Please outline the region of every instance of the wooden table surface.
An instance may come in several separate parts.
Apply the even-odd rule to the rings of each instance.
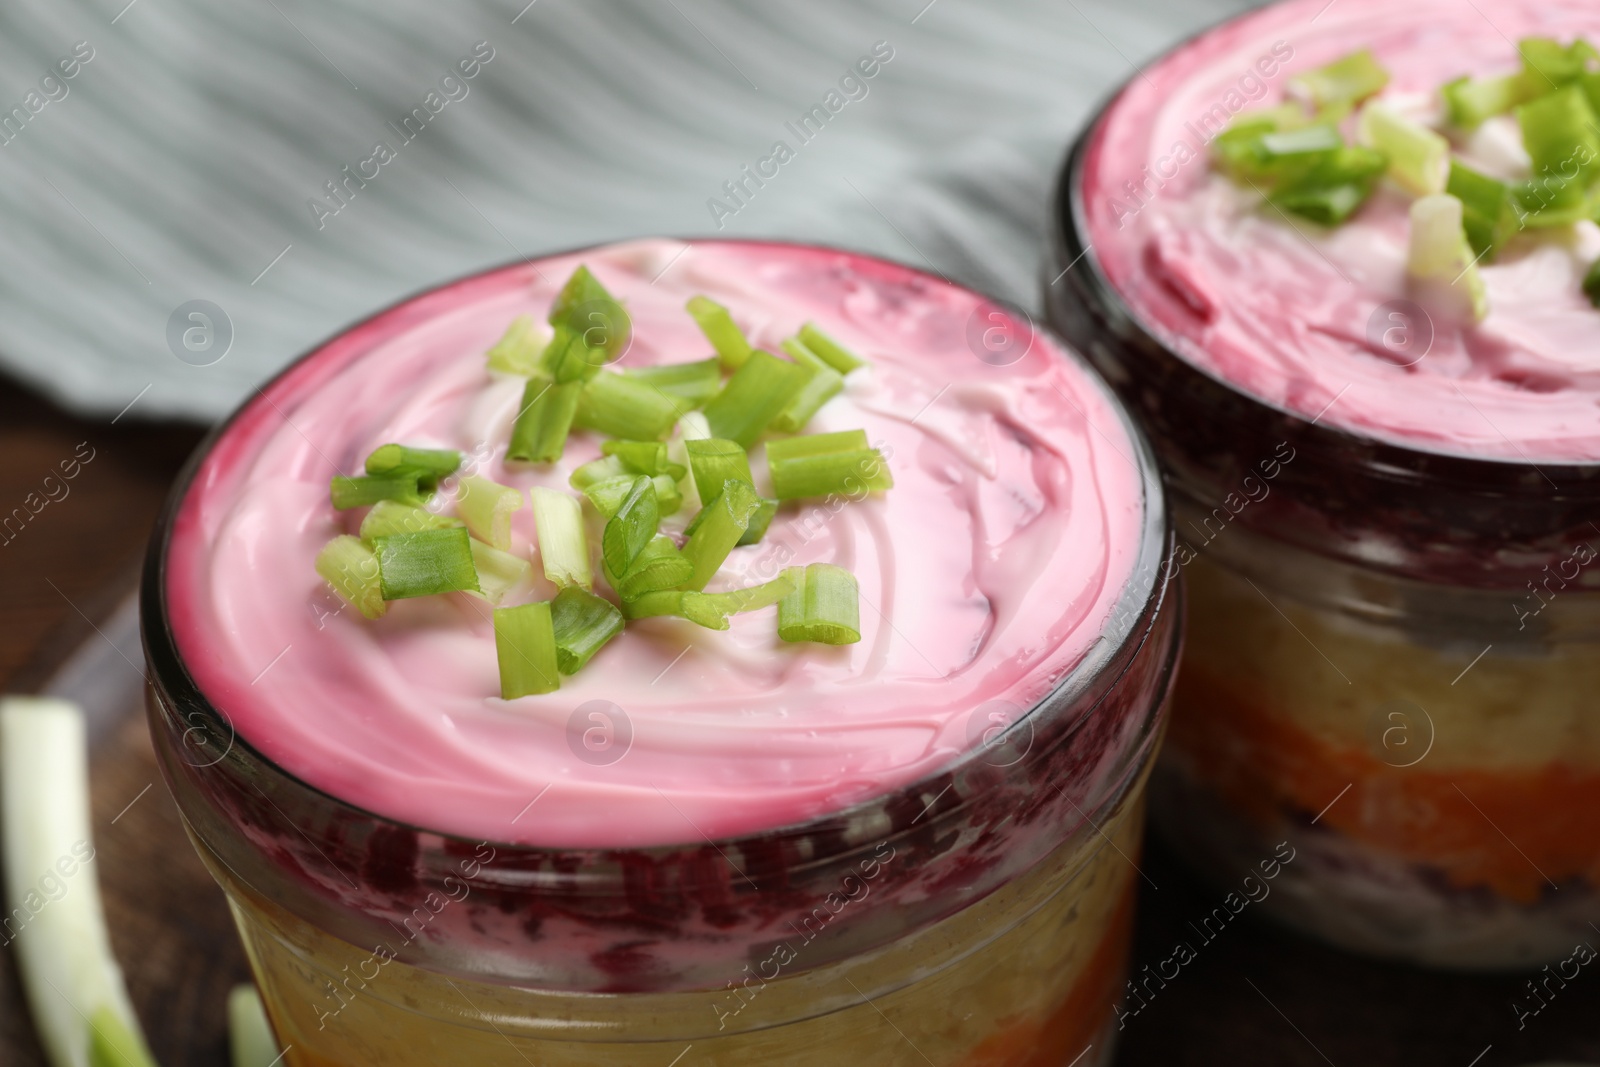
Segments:
[[[1124,1067],[1237,1067],[1257,1064],[1314,1067],[1505,1067],[1543,1060],[1600,1061],[1600,974],[1585,973],[1519,1032],[1512,1006],[1525,978],[1440,975],[1364,961],[1313,945],[1248,916],[1203,950],[1121,1033]],[[94,450],[63,498],[46,505],[15,538],[0,544],[0,688],[30,691],[131,590],[145,541],[171,480],[203,431],[192,427],[143,425],[126,418],[114,426],[72,418],[15,384],[0,381],[0,517],[19,505],[83,445]],[[166,1067],[210,1067],[227,1063],[224,1004],[227,990],[248,975],[221,894],[210,882],[183,836],[175,808],[157,774],[141,716],[131,713],[96,749],[93,765],[94,833],[113,941],[155,1053]],[[1142,864],[1152,883],[1143,885],[1134,968],[1166,957],[1192,921],[1218,902],[1188,879],[1156,842]],[[43,1061],[22,1003],[11,956],[0,951],[0,1066],[41,1067]]]

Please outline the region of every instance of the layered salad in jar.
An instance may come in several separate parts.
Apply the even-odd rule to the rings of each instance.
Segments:
[[[966,289],[877,259],[798,245],[644,241],[533,261],[455,283],[396,306],[312,353],[250,401],[199,456],[154,547],[146,599],[157,746],[198,848],[227,892],[289,1064],[499,1063],[1032,1064],[1104,1063],[1129,930],[1142,790],[1177,641],[1157,568],[1167,531],[1152,459],[1109,391],[1060,343]]]
[[[1052,286],[1058,320],[1133,401],[1155,438],[1176,496],[1178,547],[1169,570],[1189,576],[1192,630],[1180,684],[1164,819],[1199,863],[1215,872],[1252,859],[1290,830],[1303,847],[1279,916],[1340,945],[1447,967],[1513,966],[1566,958],[1588,925],[1600,883],[1600,723],[1592,709],[1600,636],[1596,465],[1600,457],[1600,39],[1600,12],[1583,3],[1316,2],[1278,3],[1201,34],[1133,77],[1075,149],[1061,201],[1060,269],[1086,261]]]

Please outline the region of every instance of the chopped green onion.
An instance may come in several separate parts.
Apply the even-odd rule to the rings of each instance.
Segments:
[[[1369,101],[1360,113],[1359,132],[1363,142],[1383,152],[1388,158],[1388,175],[1414,195],[1429,195],[1443,192],[1451,145],[1446,138],[1406,117],[1393,107],[1381,101]]]
[[[638,597],[622,601],[622,612],[628,620],[668,616],[684,618],[709,629],[724,630],[730,628],[725,614],[705,603],[705,594],[691,591],[671,590],[645,593]]]
[[[807,371],[796,364],[782,360],[766,352],[757,350],[753,352],[740,368],[704,409],[708,424],[714,436],[731,440],[748,449],[752,446],[775,418],[790,405],[807,381]]]
[[[524,497],[521,491],[478,476],[469,476],[462,480],[456,507],[470,532],[481,541],[503,552],[511,549],[511,526],[513,513],[521,509]]]
[[[1585,275],[1582,284],[1583,291],[1593,306],[1600,309],[1600,260],[1596,260],[1590,267]]]
[[[622,612],[606,599],[573,586],[561,589],[550,603],[550,607],[558,671],[569,676],[576,673],[607,643],[624,629],[625,621]]]
[[[776,499],[759,498],[758,507],[751,517],[746,530],[738,542],[738,546],[747,546],[759,543],[764,537],[777,511],[779,503]]]
[[[1213,151],[1219,168],[1237,180],[1270,189],[1291,183],[1304,177],[1318,165],[1335,159],[1344,145],[1343,137],[1333,125],[1319,123],[1286,130],[1256,126],[1227,131],[1213,142]]]
[[[608,580],[625,601],[650,592],[678,588],[693,577],[693,566],[681,553],[671,538],[664,535],[656,535],[644,548],[626,573],[621,575],[608,574]]]
[[[656,534],[659,526],[659,507],[654,487],[650,478],[636,475],[616,513],[607,522],[602,533],[602,558],[605,566],[614,574],[626,574],[645,547]]]
[[[769,452],[769,467],[775,496],[780,501],[810,497],[834,495],[856,496],[875,491],[883,491],[893,488],[892,476],[880,452],[874,448],[854,451],[805,456],[789,459],[774,459]]]
[[[867,446],[865,430],[854,430],[834,433],[811,435],[768,442],[767,459],[777,500],[834,494],[853,495],[893,488],[892,476],[880,452]]]
[[[499,550],[474,539],[469,544],[473,564],[479,587],[478,594],[496,606],[514,589],[527,580],[533,570],[529,561],[511,553]]]
[[[593,578],[581,507],[577,499],[559,490],[536,486],[530,493],[542,567],[546,578],[560,586],[579,586],[585,589],[592,588]]]
[[[742,367],[752,353],[752,347],[744,334],[734,322],[727,308],[703,296],[696,296],[687,301],[687,309],[716,351],[721,367],[729,371],[735,371]]]
[[[681,413],[682,403],[641,380],[614,372],[605,372],[597,375],[582,387],[573,424],[577,427],[594,430],[608,435],[641,441],[659,439],[670,431]]]
[[[870,445],[864,428],[827,433],[807,435],[773,441],[767,445],[767,454],[769,462],[774,459],[785,460],[868,449]]]
[[[462,525],[461,520],[396,501],[384,500],[374,505],[361,523],[359,535],[363,541],[371,542],[378,537],[396,533],[413,532],[429,529],[443,529]]]
[[[557,647],[553,627],[551,603],[535,602],[514,607],[495,609],[493,619],[502,698],[506,700],[556,691],[560,685]]]
[[[39,1040],[52,1065],[153,1067],[109,939],[101,898],[91,826],[87,731],[83,710],[68,701],[38,697],[0,697],[0,814],[7,902],[6,934]]]
[[[867,362],[826,334],[814,324],[808,322],[801,327],[799,337],[808,349],[813,352],[833,368],[838,374],[845,375],[860,367],[866,366]]]
[[[506,459],[522,462],[547,463],[561,459],[584,385],[576,382],[557,384],[545,377],[530,378],[524,392],[519,413],[513,425]]]
[[[458,591],[480,591],[468,532],[464,527],[393,534],[377,538],[374,545],[379,564],[379,574],[383,600],[393,600]]]
[[[1354,182],[1322,187],[1296,187],[1274,194],[1270,200],[1287,212],[1301,216],[1321,225],[1330,227],[1338,225],[1347,219],[1366,201],[1371,192],[1371,188]]]
[[[624,611],[629,619],[665,616],[681,617],[709,629],[724,630],[729,628],[728,615],[758,610],[778,603],[794,591],[797,582],[793,576],[799,568],[789,568],[777,578],[756,586],[714,594],[692,591],[670,591],[652,592],[624,602]]]
[[[1488,313],[1487,295],[1463,227],[1463,206],[1460,200],[1447,193],[1414,200],[1410,210],[1411,230],[1407,270],[1412,280],[1432,302],[1459,317],[1479,321]]]
[[[803,367],[809,377],[787,407],[772,421],[772,428],[783,433],[797,433],[803,428],[824,404],[842,391],[844,382],[841,374],[819,360],[817,365]]]
[[[721,384],[721,363],[714,357],[699,361],[634,368],[623,373],[627,376],[646,383],[666,394],[680,399],[688,407],[700,407],[716,394]]]
[[[1522,131],[1523,142],[1532,163],[1534,185],[1549,194],[1540,210],[1583,209],[1588,183],[1600,161],[1600,122],[1579,87],[1570,85],[1517,108],[1516,114]]]
[[[787,568],[784,574],[794,580],[795,588],[778,603],[778,631],[780,639],[789,642],[811,642],[835,645],[854,643],[860,641],[859,592],[855,577],[849,572],[832,564],[815,563],[803,568]]]
[[[1356,103],[1382,90],[1389,81],[1389,73],[1378,63],[1371,50],[1361,49],[1324,66],[1295,76],[1288,81],[1288,90],[1318,106],[1342,103]]]
[[[1464,76],[1447,83],[1440,89],[1450,124],[1464,130],[1474,130],[1489,118],[1509,112],[1515,107],[1538,95],[1531,91],[1526,78],[1519,74],[1476,79]]]
[[[660,441],[633,441],[613,439],[602,443],[603,455],[617,457],[627,472],[649,476],[668,474],[675,480],[683,477],[686,471],[683,467],[669,461],[667,444]]]
[[[282,1056],[272,1031],[259,994],[252,984],[240,984],[231,989],[227,1003],[231,1067],[272,1067]]]
[[[684,498],[678,487],[677,479],[670,474],[653,475],[652,482],[655,488],[659,513],[662,518],[676,514],[682,507]]]
[[[545,358],[557,381],[566,382],[589,378],[603,365],[620,357],[626,350],[631,338],[631,320],[627,311],[599,282],[585,266],[580,265],[566,283],[552,305],[548,320],[556,328],[557,338],[567,342],[559,352],[547,352]]]
[[[628,474],[620,474],[603,480],[590,483],[582,490],[602,516],[608,519],[616,514],[632,489],[636,475]]]
[[[571,474],[568,480],[571,487],[580,491],[586,491],[593,485],[621,477],[632,477],[619,458],[612,456],[603,456],[579,466]]]
[[[1523,76],[1532,92],[1540,94],[1565,86],[1589,72],[1591,62],[1598,58],[1594,48],[1581,38],[1574,40],[1570,46],[1564,46],[1550,38],[1529,37],[1518,42],[1518,51],[1523,63]]]
[[[365,476],[351,477],[336,475],[330,481],[330,500],[336,510],[345,510],[374,504],[384,500],[391,500],[419,506],[423,500],[423,494],[419,487],[415,476]]]
[[[395,444],[386,444],[373,451],[365,461],[366,474],[379,477],[414,477],[419,487],[425,490],[433,490],[440,479],[453,473],[459,468],[461,457],[459,452],[452,450],[418,449]]]
[[[712,437],[708,422],[702,412],[692,411],[684,414],[679,421],[677,431],[677,437],[684,441],[707,439]]]
[[[532,377],[541,369],[541,356],[550,339],[536,325],[531,315],[519,315],[513,319],[502,337],[487,353],[488,370],[525,377]]]
[[[738,545],[760,505],[760,500],[752,486],[742,481],[731,479],[725,482],[712,501],[705,504],[682,551],[693,567],[693,574],[682,586],[688,590],[702,591],[734,548]]]
[[[319,553],[314,564],[316,571],[343,600],[355,607],[367,618],[374,619],[385,615],[387,608],[382,592],[378,557],[366,543],[347,534],[332,539]]]
[[[1446,192],[1462,201],[1464,230],[1474,253],[1485,261],[1491,261],[1494,255],[1516,231],[1517,222],[1510,189],[1506,184],[1452,160]]]
[[[727,480],[738,480],[754,485],[746,451],[735,441],[717,438],[687,441],[685,446],[695,486],[702,501],[708,504],[721,490]]]

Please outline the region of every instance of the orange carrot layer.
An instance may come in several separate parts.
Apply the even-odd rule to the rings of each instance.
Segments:
[[[1600,774],[1557,762],[1522,771],[1429,768],[1426,761],[1410,767],[1391,767],[1359,744],[1334,743],[1302,729],[1290,715],[1275,711],[1233,679],[1224,682],[1192,662],[1185,662],[1177,684],[1170,742],[1204,781],[1238,811],[1263,825],[1273,823],[1286,809],[1315,814],[1352,782],[1352,789],[1329,810],[1320,822],[1379,850],[1441,870],[1452,885],[1464,888],[1486,886],[1512,901],[1530,904],[1555,884],[1581,879],[1600,886]]]

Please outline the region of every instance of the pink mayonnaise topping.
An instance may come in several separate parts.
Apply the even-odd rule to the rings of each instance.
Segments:
[[[978,359],[981,298],[905,268],[842,252],[783,245],[649,241],[543,260],[459,282],[404,303],[327,344],[249,403],[208,455],[182,503],[169,544],[167,598],[177,644],[197,684],[249,744],[307,783],[383,816],[469,837],[562,847],[613,847],[690,842],[769,829],[839,810],[927,775],[979,742],[995,700],[1029,708],[1091,649],[1131,580],[1146,514],[1137,452],[1104,388],[1042,334],[1019,361],[1003,367]],[[501,701],[489,605],[462,594],[397,602],[375,623],[340,605],[312,570],[317,550],[360,518],[334,512],[327,499],[330,475],[355,472],[370,449],[389,441],[462,450],[472,471],[514,487],[565,486],[570,469],[598,454],[599,437],[575,433],[560,464],[539,468],[502,463],[522,381],[490,377],[482,354],[519,312],[542,319],[558,287],[581,261],[631,310],[635,340],[618,368],[705,358],[711,351],[683,307],[698,292],[727,305],[756,345],[771,348],[810,319],[871,361],[809,425],[810,433],[862,427],[889,458],[896,488],[876,498],[831,508],[819,500],[784,506],[761,545],[737,549],[711,591],[759,581],[786,564],[833,561],[855,572],[861,587],[862,642],[841,648],[779,643],[772,610],[736,617],[724,633],[670,618],[634,622],[554,694]],[[598,758],[582,743],[598,706],[630,741]],[[516,513],[514,551],[538,561],[530,508]],[[751,463],[762,486],[766,463],[758,447]],[[542,578],[523,600],[552,595]],[[682,529],[693,503],[667,525]]]
[[[1297,0],[1266,8],[1203,34],[1133,78],[1096,127],[1083,170],[1082,201],[1094,256],[1109,281],[1148,328],[1190,363],[1269,404],[1349,431],[1428,451],[1514,460],[1600,461],[1600,315],[1579,289],[1584,272],[1600,254],[1600,229],[1587,221],[1572,229],[1522,233],[1482,270],[1491,311],[1476,327],[1433,317],[1431,346],[1415,315],[1390,304],[1407,299],[1405,268],[1410,198],[1383,186],[1349,223],[1329,231],[1282,215],[1208,166],[1209,141],[1238,111],[1280,103],[1289,77],[1369,46],[1392,77],[1382,96],[1424,123],[1440,121],[1439,85],[1462,74],[1484,76],[1518,69],[1517,38],[1600,36],[1600,7],[1587,0],[1414,0],[1410,2]],[[1469,164],[1508,181],[1530,177],[1516,122],[1509,116],[1493,119],[1457,148]]]

